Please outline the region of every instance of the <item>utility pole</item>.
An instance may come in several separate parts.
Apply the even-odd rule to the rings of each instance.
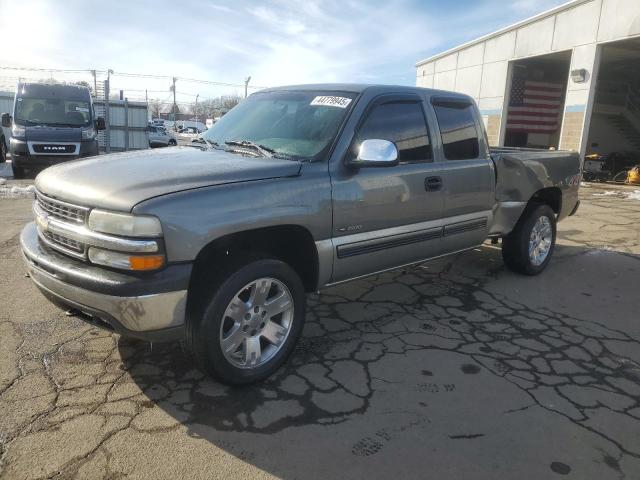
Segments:
[[[94,96],[97,96],[97,85],[96,70],[91,70],[91,73],[93,77],[94,85]]]
[[[251,76],[248,76],[245,80],[244,84],[245,84],[244,98],[247,98],[248,92],[248,85],[251,79]]]
[[[196,124],[198,121],[198,102],[199,94],[196,95],[195,104],[195,118]]]
[[[176,94],[176,77],[172,77],[172,86],[171,88],[173,92],[173,106],[174,122],[175,120],[175,115],[177,111]]]

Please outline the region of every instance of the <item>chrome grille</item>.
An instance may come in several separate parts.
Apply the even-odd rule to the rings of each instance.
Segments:
[[[85,249],[85,245],[81,243],[63,236],[46,231],[42,232],[42,233],[46,239],[50,241],[74,251],[75,252],[84,255]]]
[[[44,195],[39,192],[36,192],[36,200],[40,208],[50,215],[61,220],[70,221],[80,224],[85,223],[89,208],[74,205],[51,198]]]

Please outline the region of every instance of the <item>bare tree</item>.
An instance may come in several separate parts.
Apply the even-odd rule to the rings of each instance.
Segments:
[[[85,87],[89,89],[91,95],[93,95],[93,87],[89,82],[83,80],[75,82],[75,85],[81,86]]]
[[[202,119],[211,118],[216,118],[225,114],[242,100],[239,96],[234,94],[235,95],[220,96],[220,97],[204,99],[198,103],[198,116],[202,115]]]
[[[160,114],[162,110],[162,103],[157,99],[150,99],[148,102],[148,107],[151,113],[153,119],[154,118],[160,118]]]

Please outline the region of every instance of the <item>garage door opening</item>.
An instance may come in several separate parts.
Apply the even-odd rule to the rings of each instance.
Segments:
[[[561,52],[554,54],[547,55],[511,62],[511,80],[508,90],[508,105],[504,145],[515,147],[542,148],[558,148],[562,115],[564,108],[565,95],[571,59],[571,52]]]
[[[599,72],[596,85],[596,90],[586,149],[585,170],[605,179],[612,179],[619,173],[625,172],[633,166],[640,163],[640,39],[631,39],[608,44],[602,47]]]

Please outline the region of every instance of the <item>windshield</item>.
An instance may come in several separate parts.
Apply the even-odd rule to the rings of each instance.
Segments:
[[[15,121],[19,124],[26,125],[37,124],[56,125],[78,127],[89,125],[91,119],[89,102],[74,100],[67,100],[55,98],[31,98],[19,97],[16,102]]]
[[[201,136],[205,139],[219,145],[223,145],[227,142],[249,141],[275,152],[274,157],[279,155],[301,159],[314,159],[326,153],[356,95],[352,93],[308,91],[279,91],[253,94],[230,111]]]

